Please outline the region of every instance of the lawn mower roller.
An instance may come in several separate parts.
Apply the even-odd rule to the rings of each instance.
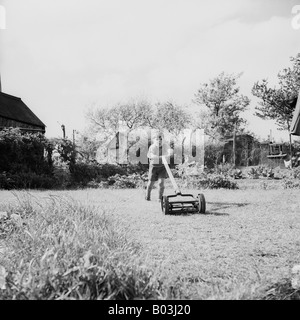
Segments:
[[[162,161],[165,167],[170,179],[175,191],[175,195],[162,196],[161,203],[161,208],[165,215],[177,214],[198,213],[205,213],[206,209],[206,204],[204,195],[201,193],[198,194],[196,198],[191,194],[182,194],[175,180],[167,162],[166,158],[162,155]],[[187,197],[191,199],[186,200]],[[176,199],[174,198],[179,197]]]

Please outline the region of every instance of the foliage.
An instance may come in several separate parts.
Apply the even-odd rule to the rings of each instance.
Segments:
[[[179,164],[175,166],[175,169],[171,169],[172,173],[173,173],[174,177],[179,177],[183,179],[187,178],[189,176],[194,175],[198,175],[202,173],[204,169],[200,164],[201,163],[194,162],[190,163],[186,161],[185,163]]]
[[[37,174],[34,172],[26,172],[22,171],[17,173],[4,172],[0,173],[0,189],[5,189],[9,190],[14,189],[51,189],[58,184],[56,178],[45,174]]]
[[[206,143],[205,144],[205,149],[204,162],[206,167],[209,168],[213,168],[219,163],[222,161],[222,156],[224,152],[224,143],[221,141],[210,141]]]
[[[89,122],[90,129],[96,132],[102,132],[107,138],[110,134],[118,133],[120,124],[124,125],[126,129],[130,131],[151,124],[153,115],[153,111],[152,107],[148,101],[141,99],[132,100],[125,103],[121,103],[117,105],[110,108],[100,107],[92,109],[87,112],[86,117]]]
[[[154,128],[161,130],[166,130],[171,133],[175,135],[175,136],[181,133],[183,129],[190,127],[191,121],[191,117],[182,107],[171,102],[166,102],[164,103],[158,103],[156,113],[154,116],[154,120],[152,126]]]
[[[300,189],[300,180],[297,180],[289,178],[284,178],[282,184],[284,189]]]
[[[234,179],[243,179],[244,177],[244,176],[241,170],[239,169],[232,169],[231,171],[230,169],[229,176],[232,177]]]
[[[292,67],[286,68],[278,73],[279,84],[278,88],[274,87],[274,88],[269,87],[268,82],[265,78],[260,82],[256,82],[252,89],[252,94],[260,99],[259,106],[256,107],[256,115],[264,119],[274,119],[281,130],[290,130],[290,126],[292,119],[295,106],[293,102],[296,97],[298,96],[300,88],[300,53],[295,57],[291,57]]]
[[[16,128],[10,128],[0,131],[0,188],[6,189],[27,188],[51,188],[55,183],[55,179],[52,175],[52,143],[40,133],[24,133]]]
[[[259,166],[255,167],[251,167],[247,172],[248,177],[252,179],[259,179],[259,177],[273,178],[275,177],[275,173],[273,169],[273,168],[266,167],[262,166]]]
[[[96,157],[97,151],[100,146],[100,141],[98,141],[94,135],[82,134],[80,134],[78,139],[76,141],[76,145],[77,159],[80,158],[82,162],[87,162],[87,163],[96,159]]]
[[[221,188],[228,189],[238,189],[238,187],[237,183],[232,180],[232,179],[225,175],[216,173],[203,173],[199,175],[187,177],[185,181],[185,186],[189,188],[202,189],[200,188],[209,189],[217,189]]]
[[[49,140],[41,134],[22,133],[19,129],[6,129],[0,132],[0,149],[1,153],[0,160],[0,188],[4,189],[43,188],[51,189],[56,188],[65,188],[77,186],[85,186],[94,179],[98,181],[105,179],[116,174],[126,174],[127,169],[121,166],[108,164],[98,165],[97,163],[76,161],[76,150],[73,142],[67,139],[53,139]],[[135,170],[133,165],[130,170]]]
[[[283,181],[283,185],[284,189],[299,189],[300,187],[300,167],[296,167],[285,171],[285,174],[282,175]]]
[[[108,179],[108,183],[110,186],[110,187],[118,189],[130,188],[134,188],[143,187],[144,184],[146,179],[145,175],[142,176],[138,174],[132,174],[127,176],[125,175],[122,176],[118,174],[109,178]]]
[[[13,128],[1,130],[0,133],[0,172],[3,171],[15,174],[19,172],[34,172],[37,174],[43,174],[50,173],[51,169],[51,163],[44,156],[44,152],[47,152],[51,154],[51,143],[40,133],[33,134],[31,133],[22,133],[19,129]]]
[[[66,163],[70,166],[70,169],[75,164],[76,160],[76,149],[72,141],[67,139],[60,139],[54,138],[56,139],[51,139],[51,142],[53,146],[53,152],[56,152],[59,156],[61,160],[62,161]]]
[[[53,162],[53,176],[55,180],[55,184],[51,187],[63,188],[63,189],[71,186],[71,175],[69,165],[67,162],[62,161],[62,159],[60,158],[56,158]]]
[[[240,131],[246,121],[240,115],[248,106],[250,102],[249,98],[239,93],[240,89],[237,85],[237,79],[242,75],[230,75],[223,72],[208,83],[203,83],[195,95],[195,102],[201,106],[203,111],[203,105],[207,108],[206,120],[202,124],[202,126],[211,137],[224,137],[227,135],[231,135],[234,130]]]
[[[94,180],[90,181],[87,185],[88,187],[95,188],[101,188],[122,189],[127,189],[142,188],[145,186],[147,179],[147,174],[131,173],[133,174],[127,175],[122,175],[118,174],[109,177],[105,180],[98,182]]]

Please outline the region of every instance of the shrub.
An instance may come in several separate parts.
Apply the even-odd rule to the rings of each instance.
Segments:
[[[286,189],[300,189],[300,180],[297,180],[289,178],[284,178],[282,184],[283,184],[283,188]]]
[[[8,172],[4,172],[0,174],[0,189],[5,189],[9,190],[14,189],[50,189],[56,186],[57,182],[55,178],[45,174],[37,174],[34,172],[20,172],[13,174]]]
[[[71,184],[71,175],[70,171],[69,166],[66,162],[64,162],[59,158],[57,159],[55,159],[53,163],[53,177],[55,181],[55,187],[64,188],[66,188],[70,186]]]
[[[101,174],[101,179],[106,179],[113,176],[117,174],[121,175],[125,175],[127,174],[127,170],[126,167],[122,167],[121,165],[111,164],[100,164],[99,166]]]
[[[230,189],[238,189],[238,184],[233,181],[227,177],[221,174],[207,174],[203,173],[197,177],[191,177],[187,179],[186,183],[186,187],[193,188],[200,188],[217,189],[221,188]]]
[[[257,168],[251,167],[247,172],[247,176],[251,179],[259,179],[260,172]]]
[[[136,188],[143,187],[145,180],[145,175],[141,176],[140,174],[132,174],[128,176],[124,175],[120,175],[118,174],[114,176],[109,178],[108,179],[108,185],[112,187],[113,188],[119,189],[128,188]]]
[[[140,163],[136,164],[128,164],[126,167],[126,171],[128,175],[132,174],[137,173],[141,175],[146,174],[144,173],[148,172],[149,166],[148,164],[143,164]]]
[[[17,173],[21,171],[26,172],[34,172],[37,174],[51,174],[51,163],[44,156],[44,152],[48,152],[51,153],[51,143],[41,134],[23,133],[18,129],[5,129],[0,132],[0,172],[4,172]]]
[[[206,167],[209,168],[213,168],[219,163],[222,161],[222,156],[224,152],[224,143],[220,142],[209,142],[205,144],[205,149],[204,162]]]
[[[72,182],[73,185],[80,185],[81,187],[90,186],[88,187],[94,186],[94,188],[96,184],[111,178],[117,175],[120,176],[125,176],[127,173],[127,168],[119,165],[109,164],[87,163],[82,162],[78,162],[71,166],[71,170]]]
[[[230,170],[228,174],[230,174],[228,175],[234,179],[243,179],[244,177],[242,171],[239,169],[233,169],[231,170]]]

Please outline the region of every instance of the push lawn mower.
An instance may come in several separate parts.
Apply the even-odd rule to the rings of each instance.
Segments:
[[[174,195],[163,196],[161,200],[161,204],[162,210],[165,215],[177,214],[198,213],[205,213],[206,209],[206,204],[204,195],[201,193],[198,194],[196,198],[191,194],[182,194],[175,180],[167,162],[164,156],[162,156],[162,161],[165,167],[170,179],[175,191]],[[186,200],[186,197],[191,199]],[[177,199],[172,199],[177,197]]]

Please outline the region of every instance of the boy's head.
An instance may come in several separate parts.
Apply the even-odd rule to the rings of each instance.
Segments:
[[[163,138],[163,134],[162,132],[158,132],[154,135],[153,139],[154,143],[159,144],[157,143],[162,143]]]

